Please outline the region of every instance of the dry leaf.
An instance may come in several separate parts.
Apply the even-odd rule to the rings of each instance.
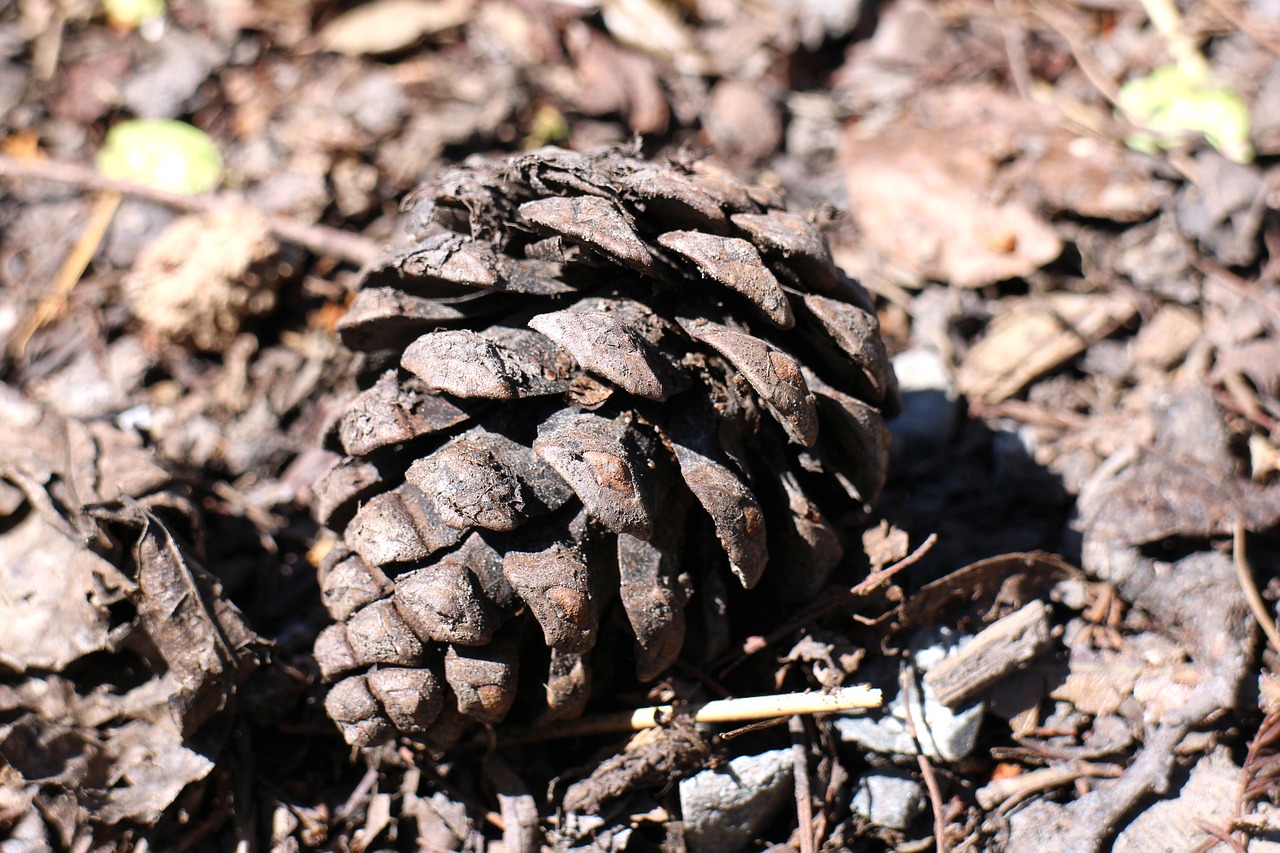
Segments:
[[[472,0],[376,0],[350,10],[331,21],[318,35],[322,49],[350,55],[391,53],[410,47],[423,37],[459,26],[471,19]]]
[[[0,596],[0,665],[21,672],[31,669],[58,671],[86,654],[107,648],[110,620],[101,580],[109,578],[122,586],[128,583],[111,565],[51,524],[40,512],[30,512],[0,538],[0,579],[4,592]]]
[[[862,139],[860,126],[853,125],[842,146],[850,213],[865,236],[882,254],[933,279],[964,287],[976,287],[1029,274],[1059,256],[1063,245],[1051,227],[1018,198],[999,199],[999,165],[1002,160],[1020,155],[1023,132],[1044,131],[1045,119],[1027,115],[1026,105],[1018,101],[1017,112],[1000,102],[987,90],[956,88],[924,100],[919,110],[874,136]],[[1008,127],[1003,134],[992,134],[992,126]]]

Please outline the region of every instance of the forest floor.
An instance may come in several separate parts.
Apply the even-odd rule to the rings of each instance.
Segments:
[[[126,1],[2,0],[0,25],[0,851],[542,850],[1280,850],[1280,636],[1274,625],[1280,578],[1280,2],[1269,0],[811,0],[173,0],[135,21]],[[593,697],[591,716],[729,686],[737,696],[866,684],[883,691],[883,707],[861,715],[808,717],[547,740],[502,729],[436,757],[404,748],[370,770],[325,717],[311,643],[327,620],[317,587],[310,486],[331,458],[321,439],[351,365],[333,331],[366,265],[396,230],[399,203],[424,175],[474,154],[631,144],[654,158],[690,150],[784,194],[790,207],[823,221],[836,261],[873,294],[903,394],[887,485],[861,538],[872,569],[796,613],[732,621],[733,648],[710,668],[686,659],[649,694]],[[106,132],[133,119],[177,119],[213,140],[212,189],[193,194],[111,170]],[[153,142],[123,140],[125,159]]]

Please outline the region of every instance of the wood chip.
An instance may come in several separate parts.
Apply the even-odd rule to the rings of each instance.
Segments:
[[[1109,335],[1136,315],[1137,306],[1130,297],[1112,294],[1053,293],[1045,297],[1019,299],[1012,309],[993,320],[983,337],[966,355],[957,372],[957,384],[962,393],[989,403],[1000,402],[1016,394],[1036,378],[1064,364],[1082,352],[1091,344]]]
[[[1051,642],[1049,606],[1038,600],[1029,603],[1017,611],[999,620],[980,632],[959,651],[933,666],[924,676],[924,681],[942,703],[953,709],[1027,664],[1047,650]]]

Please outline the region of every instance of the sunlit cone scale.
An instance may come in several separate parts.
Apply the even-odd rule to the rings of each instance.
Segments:
[[[517,707],[545,720],[581,714],[601,669],[591,656],[607,632],[629,632],[630,640],[609,639],[610,671],[629,665],[643,681],[657,677],[681,655],[687,632],[720,637],[725,576],[749,589],[769,576],[771,592],[796,601],[819,590],[850,544],[835,522],[873,501],[884,480],[887,439],[884,422],[900,404],[870,298],[838,270],[816,225],[781,208],[777,196],[697,162],[648,162],[615,150],[583,154],[545,149],[503,160],[472,160],[419,187],[406,202],[406,239],[370,269],[338,332],[372,366],[367,384],[335,420],[328,440],[343,457],[315,487],[314,514],[343,539],[320,568],[323,599],[334,621],[316,640],[316,657],[330,690],[325,707],[352,746],[368,747],[402,735],[457,728],[456,715],[495,724]],[[517,685],[541,684],[538,695],[517,696]]]

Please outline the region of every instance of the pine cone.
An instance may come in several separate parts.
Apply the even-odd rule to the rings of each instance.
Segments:
[[[684,644],[690,595],[718,600],[724,566],[748,589],[774,564],[773,593],[795,601],[818,590],[844,554],[843,536],[831,519],[873,501],[884,480],[887,438],[883,418],[899,406],[896,387],[868,294],[838,271],[816,226],[782,208],[773,191],[744,185],[700,162],[649,163],[615,150],[585,154],[545,149],[500,161],[474,159],[418,188],[407,201],[410,244],[367,271],[359,294],[338,327],[344,343],[383,368],[337,419],[332,439],[345,455],[316,488],[315,514],[343,537],[321,568],[323,598],[335,622],[317,638],[316,657],[331,688],[325,707],[353,746],[369,746],[397,735],[459,730],[457,715],[493,724],[515,703],[518,667],[538,667],[528,681],[546,685],[543,719],[579,714],[588,696],[592,648],[628,624],[638,678],[650,680],[675,661]]]

